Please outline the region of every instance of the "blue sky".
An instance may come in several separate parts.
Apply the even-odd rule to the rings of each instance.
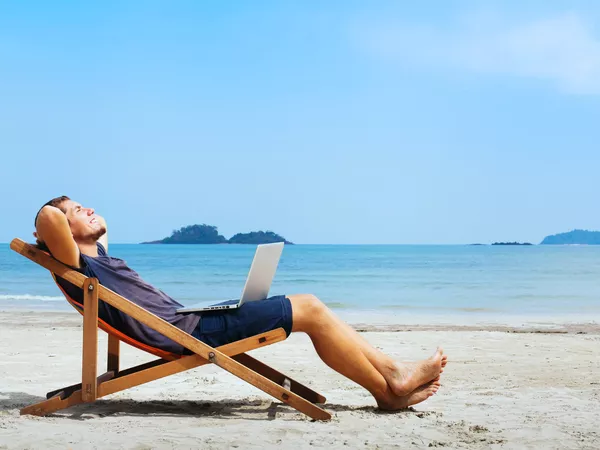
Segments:
[[[465,243],[504,240],[540,241],[545,235],[577,228],[600,229],[599,137],[600,97],[600,5],[594,1],[477,2],[473,1],[383,2],[344,1],[268,2],[27,2],[2,2],[0,6],[0,187],[6,205],[0,220],[0,242],[30,237],[37,208],[53,196],[65,194],[94,208],[108,219],[111,242],[137,242],[165,237],[175,228],[194,223],[214,224],[227,238],[236,232],[271,229],[298,243]]]

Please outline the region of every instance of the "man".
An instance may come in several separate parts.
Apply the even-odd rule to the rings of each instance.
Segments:
[[[272,297],[262,301],[247,303],[237,310],[184,315],[175,313],[181,305],[163,292],[146,282],[122,260],[108,256],[107,224],[92,208],[87,208],[65,196],[50,200],[40,209],[35,221],[36,230],[34,234],[40,246],[47,248],[56,259],[88,276],[98,278],[100,283],[209,345],[218,346],[277,328],[283,327],[288,335],[292,332],[304,332],[308,334],[319,356],[328,366],[367,389],[374,397],[379,407],[386,410],[398,410],[422,402],[437,392],[440,386],[439,378],[447,361],[440,347],[430,358],[411,364],[397,363],[373,347],[349,326],[340,320],[316,296],[305,294]],[[99,316],[111,326],[143,343],[171,352],[182,353],[186,351],[183,347],[103,302],[99,302]],[[82,299],[82,291],[59,277],[58,282],[74,298]]]

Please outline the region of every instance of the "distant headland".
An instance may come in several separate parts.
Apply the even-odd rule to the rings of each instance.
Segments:
[[[197,225],[186,226],[174,231],[170,236],[160,240],[147,242],[142,242],[142,244],[263,244],[281,242],[290,245],[294,244],[283,237],[271,231],[258,231],[246,233],[238,233],[228,239],[218,233],[217,227],[205,224]]]
[[[541,245],[600,245],[600,231],[577,230],[577,229],[572,231],[548,236],[541,242]]]
[[[540,245],[600,245],[600,231],[592,231],[576,229],[572,231],[548,236],[544,238]],[[490,245],[499,246],[530,246],[534,244],[527,242],[495,242]],[[484,244],[476,243],[471,245],[486,245]]]

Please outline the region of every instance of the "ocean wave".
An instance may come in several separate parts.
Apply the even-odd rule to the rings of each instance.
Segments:
[[[450,311],[473,312],[495,312],[500,311],[496,308],[482,307],[442,306],[436,305],[418,305],[396,304],[386,304],[384,305],[380,305],[375,307],[375,309],[407,310],[429,310]]]
[[[19,294],[0,294],[0,301],[11,300],[25,301],[30,300],[36,301],[51,302],[63,301],[65,300],[63,296],[47,296],[41,295]]]
[[[336,309],[345,309],[349,308],[356,307],[356,305],[352,305],[340,302],[325,302],[325,303],[329,308]]]

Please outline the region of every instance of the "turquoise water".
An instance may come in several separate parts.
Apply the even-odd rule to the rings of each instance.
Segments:
[[[520,315],[564,317],[578,315],[594,319],[600,316],[600,246],[543,246],[521,247],[475,246],[429,246],[298,245],[286,246],[270,294],[313,293],[334,309],[358,314],[366,312],[388,316],[419,314],[477,315],[492,318],[497,315],[516,314]],[[112,244],[109,254],[123,259],[144,278],[184,304],[190,304],[200,300],[219,300],[239,297],[255,250],[255,246],[205,246]],[[66,309],[66,305],[46,271],[25,258],[10,250],[8,244],[0,244],[0,309]]]

